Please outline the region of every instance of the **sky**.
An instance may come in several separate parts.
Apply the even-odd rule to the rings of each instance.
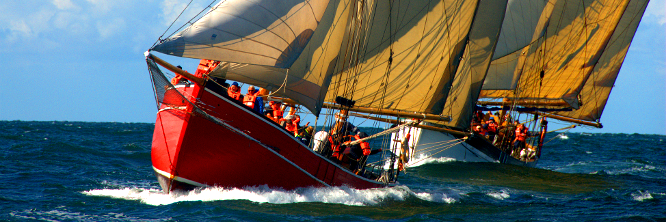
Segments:
[[[154,123],[157,110],[150,80],[143,54],[165,31],[190,0],[24,0],[18,1],[2,0],[0,7],[0,74],[0,120],[48,121],[127,122]],[[632,43],[601,120],[604,128],[600,129],[585,127],[575,129],[574,132],[613,133],[666,134],[666,0],[651,0]],[[184,69],[194,72],[198,60],[161,56],[173,64],[182,65]],[[194,0],[190,7],[194,9],[202,9],[210,1]],[[189,10],[181,17],[190,19],[198,10]]]

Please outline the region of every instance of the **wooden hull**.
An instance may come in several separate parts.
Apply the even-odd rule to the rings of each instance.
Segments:
[[[188,190],[198,187],[214,186],[225,187],[241,187],[266,185],[275,188],[292,189],[303,187],[347,186],[361,189],[383,187],[385,184],[356,175],[314,152],[270,120],[253,112],[241,104],[210,89],[203,89],[197,86],[177,88],[184,95],[189,95],[209,114],[218,120],[229,125],[220,124],[203,115],[193,112],[190,105],[179,109],[171,109],[164,107],[158,112],[153,138],[151,154],[153,166],[161,186],[167,192],[175,190]]]

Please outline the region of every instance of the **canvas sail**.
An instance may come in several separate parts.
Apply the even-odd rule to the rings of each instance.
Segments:
[[[604,51],[589,78],[586,82],[580,94],[580,100],[583,105],[577,110],[565,112],[555,112],[559,115],[587,121],[599,121],[609,96],[627,52],[649,0],[632,0],[625,9],[623,14]]]
[[[554,5],[544,36],[534,43],[527,52],[522,52],[527,54],[524,63],[515,69],[520,69],[520,77],[517,86],[514,90],[482,90],[482,98],[508,98],[530,100],[555,101],[566,101],[572,108],[579,108],[578,96],[583,86],[588,79],[610,39],[629,1],[605,0],[592,0],[582,1],[558,0]]]
[[[273,90],[281,89],[278,95],[287,96],[303,105],[317,114],[320,109],[330,76],[337,60],[339,49],[347,22],[352,1],[307,1],[303,0],[281,1],[264,0],[260,1],[228,0],[218,4],[206,15],[186,29],[154,47],[153,50],[167,54],[177,56],[215,60],[225,62],[228,66],[224,71],[218,73],[219,77],[243,82]]]
[[[461,58],[466,50],[474,57],[476,48],[483,48],[487,50],[494,48],[501,22],[504,14],[504,10],[497,10],[498,7],[504,9],[507,1],[461,1],[450,0],[446,1],[375,1],[370,7],[372,20],[367,23],[367,29],[361,29],[364,35],[362,39],[358,62],[351,61],[346,70],[333,76],[326,101],[332,101],[337,95],[357,101],[355,106],[420,113],[442,114],[459,65]],[[482,23],[492,27],[489,39],[487,35],[469,38],[473,29],[481,30]],[[482,81],[487,67],[477,70]],[[475,66],[484,62],[474,60],[468,65]],[[468,87],[464,89],[459,88],[460,92],[467,90],[473,90]],[[462,82],[458,85],[470,84],[470,82]],[[474,101],[466,101],[472,105]],[[467,45],[474,44],[473,48]]]
[[[515,89],[521,73],[521,67],[525,60],[526,54],[530,46],[545,34],[544,31],[550,17],[556,0],[538,0],[530,1],[510,0],[508,3],[499,39],[483,87],[484,90],[506,90]]]
[[[472,115],[475,110],[476,103],[489,67],[494,52],[496,48],[505,11],[496,9],[505,9],[507,1],[480,1],[476,13],[472,27],[469,34],[469,38],[461,64],[458,68],[453,85],[444,108],[443,114],[451,116],[452,121],[445,124],[449,126],[462,129],[468,128],[471,122]]]

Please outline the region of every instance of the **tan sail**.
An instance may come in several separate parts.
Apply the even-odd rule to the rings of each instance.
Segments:
[[[357,31],[360,36],[357,41],[349,41],[350,50],[341,53],[360,53],[353,56],[346,54],[346,58],[353,58],[348,61],[344,72],[335,74],[332,78],[326,100],[332,102],[338,95],[355,101],[358,106],[376,108],[429,113],[437,113],[433,109],[441,110],[456,70],[456,63],[466,44],[466,39],[474,17],[477,1],[429,0],[427,1],[371,1],[367,5],[369,14]],[[351,50],[360,46],[360,50]]]
[[[557,112],[554,114],[586,121],[598,121],[601,116],[625,57],[643,14],[648,4],[648,0],[632,0],[626,8],[622,17],[609,42],[589,78],[586,82],[580,94],[580,100],[583,105],[577,110],[566,112]]]
[[[484,90],[480,97],[489,98],[560,99],[567,102],[574,108],[578,108],[579,103],[577,97],[583,86],[592,72],[607,44],[626,8],[629,0],[620,1],[608,0],[581,1],[565,0],[558,0],[555,4],[544,36],[532,45],[526,53],[526,59],[523,65],[519,67],[521,75],[515,90]]]

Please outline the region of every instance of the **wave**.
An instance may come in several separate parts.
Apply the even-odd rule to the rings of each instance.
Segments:
[[[231,188],[210,187],[187,192],[167,194],[156,188],[134,188],[104,189],[95,189],[82,192],[83,194],[91,196],[98,196],[129,200],[136,200],[149,205],[167,205],[179,202],[197,201],[246,200],[258,203],[284,204],[308,202],[316,202],[340,204],[352,206],[376,206],[388,201],[405,201],[413,197],[429,202],[446,203],[454,203],[461,197],[457,194],[446,191],[435,191],[415,192],[404,186],[399,186],[387,188],[364,189],[362,190],[346,187],[304,188],[288,191],[280,189],[272,189],[265,186],[257,186],[259,187]]]
[[[649,191],[642,191],[640,190],[636,193],[631,193],[631,196],[633,200],[641,202],[648,200],[650,200],[655,199],[654,195],[661,196],[662,196],[666,195],[666,194],[662,193],[652,193]]]
[[[144,219],[136,217],[129,216],[122,213],[109,213],[101,215],[95,215],[78,212],[73,212],[62,209],[43,211],[32,209],[28,210],[10,212],[9,215],[17,219],[26,220],[60,221],[165,221],[165,219]]]
[[[407,165],[407,167],[416,167],[421,166],[426,164],[439,163],[444,163],[453,162],[457,160],[455,159],[446,157],[434,158],[428,156],[424,156],[413,158],[410,161]]]

